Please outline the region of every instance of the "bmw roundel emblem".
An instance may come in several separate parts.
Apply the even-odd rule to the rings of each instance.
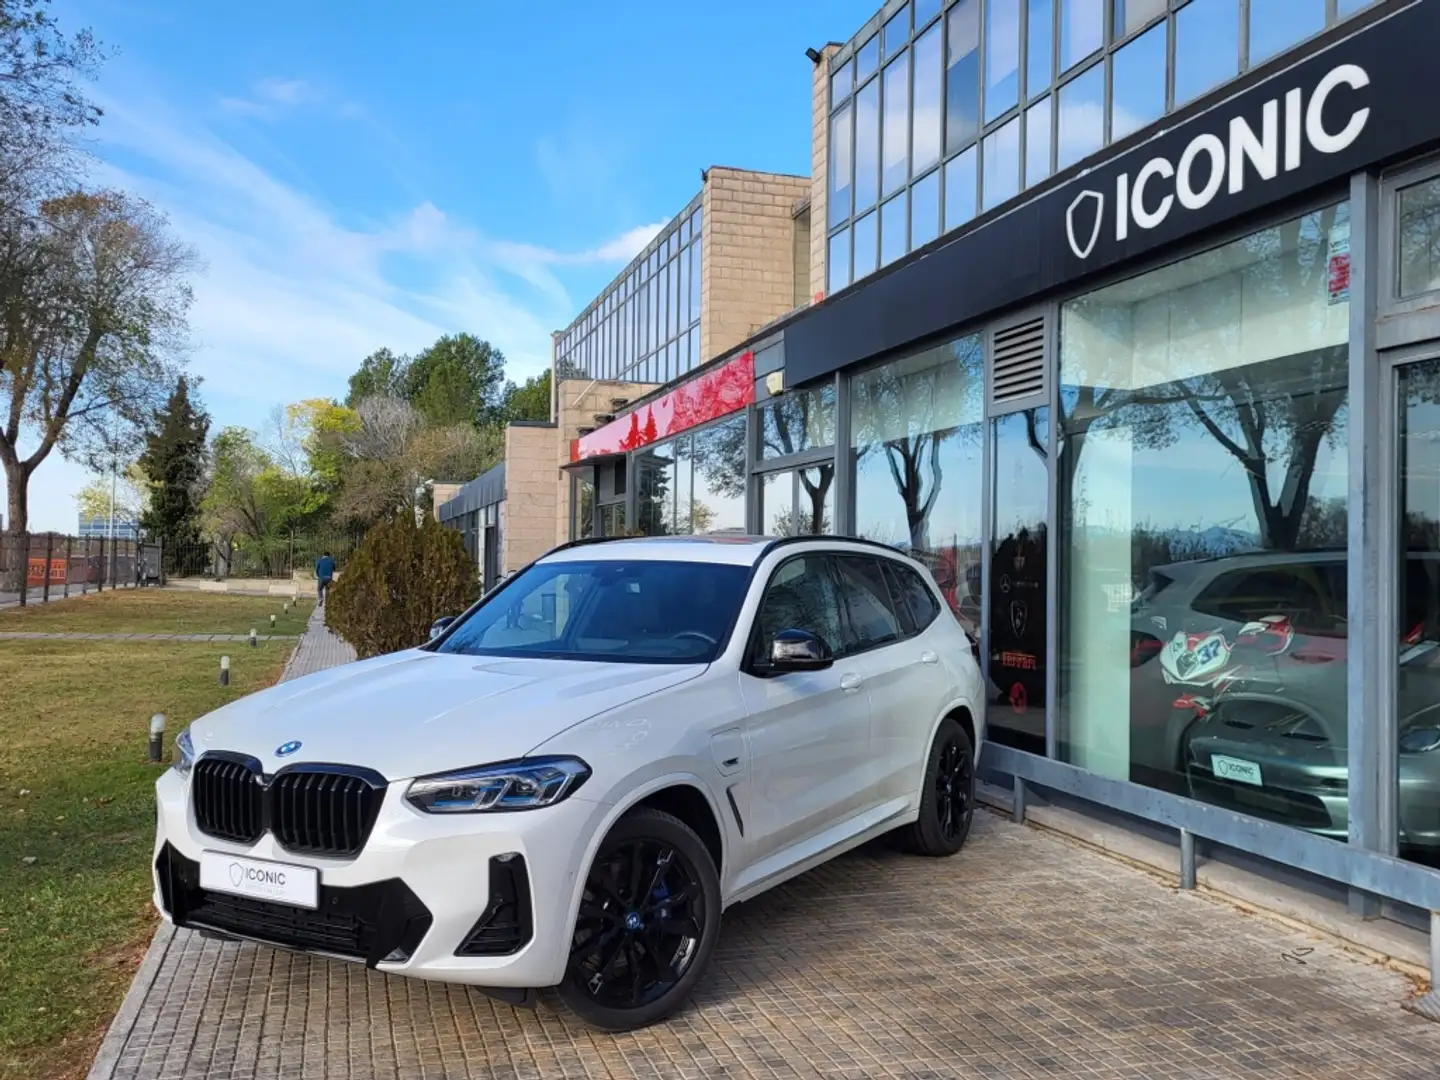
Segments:
[[[300,741],[290,741],[278,746],[275,752],[277,757],[283,757],[288,756],[296,752],[302,745]]]

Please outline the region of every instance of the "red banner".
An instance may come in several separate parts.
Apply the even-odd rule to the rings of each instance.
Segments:
[[[36,587],[42,586],[45,582],[46,559],[42,557],[30,557],[27,566],[27,584]],[[50,583],[55,584],[64,584],[67,579],[67,561],[63,558],[53,558],[50,563]]]
[[[754,355],[748,351],[681,385],[572,443],[572,461],[596,456],[630,451],[679,434],[684,431],[743,409],[754,401]]]

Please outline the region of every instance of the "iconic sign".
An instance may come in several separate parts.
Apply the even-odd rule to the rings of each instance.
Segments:
[[[1372,110],[1367,105],[1352,105],[1342,124],[1327,118],[1327,103],[1341,87],[1360,92],[1371,85],[1368,73],[1358,64],[1341,63],[1324,74],[1307,97],[1302,87],[1295,87],[1263,103],[1258,134],[1246,116],[1231,117],[1225,139],[1212,130],[1195,134],[1174,162],[1164,156],[1151,157],[1133,176],[1127,169],[1116,176],[1111,218],[1115,242],[1127,240],[1132,225],[1146,231],[1160,226],[1176,207],[1191,211],[1205,208],[1224,190],[1229,196],[1242,193],[1250,176],[1262,181],[1273,180],[1281,171],[1292,172],[1301,168],[1307,151],[1333,155],[1350,147],[1363,132]],[[1066,209],[1065,230],[1070,249],[1079,260],[1089,259],[1106,229],[1106,194],[1088,188],[1076,194]]]

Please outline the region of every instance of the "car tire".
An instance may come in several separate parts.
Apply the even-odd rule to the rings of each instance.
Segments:
[[[565,977],[556,992],[563,1006],[588,1025],[607,1032],[631,1031],[661,1021],[684,1006],[708,965],[719,934],[721,897],[718,874],[710,852],[695,831],[673,815],[643,806],[623,816],[605,837],[587,874]],[[643,895],[630,883],[643,881]]]
[[[918,819],[897,832],[896,838],[901,848],[909,853],[929,857],[946,857],[956,854],[964,844],[970,830],[975,808],[975,774],[973,744],[963,727],[953,719],[945,718],[939,725],[926,762]]]

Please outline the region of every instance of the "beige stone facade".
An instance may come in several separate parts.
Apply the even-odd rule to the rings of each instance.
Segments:
[[[505,435],[505,516],[500,570],[502,574],[510,573],[539,557],[555,545],[553,530],[557,492],[555,456],[556,429],[548,425],[509,425]]]
[[[703,195],[703,247],[700,340],[703,359],[718,357],[796,307],[797,278],[803,278],[808,293],[809,268],[796,258],[796,230],[809,231],[809,211],[805,204],[811,196],[810,179],[716,166],[707,171]]]
[[[821,59],[814,64],[812,88],[812,150],[810,196],[810,263],[809,268],[811,302],[823,299],[828,278],[826,273],[828,212],[828,181],[829,87],[831,62],[842,46],[832,43],[821,50]]]

